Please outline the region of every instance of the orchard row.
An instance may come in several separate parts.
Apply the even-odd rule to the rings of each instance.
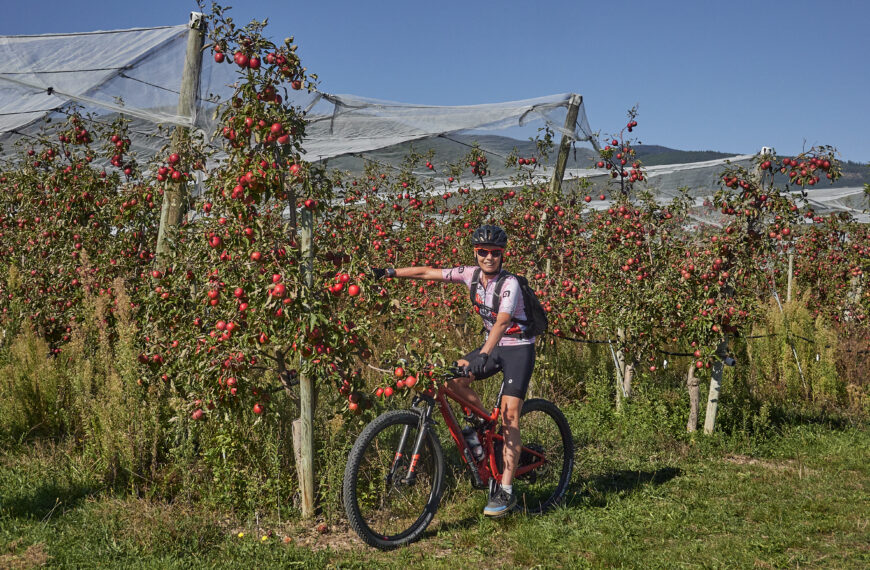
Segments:
[[[361,412],[376,400],[433,378],[432,364],[448,362],[475,344],[479,324],[470,317],[467,292],[458,286],[429,282],[371,281],[369,267],[411,265],[447,267],[474,263],[468,237],[480,223],[500,224],[509,234],[506,268],[527,277],[549,313],[553,337],[615,339],[631,360],[654,371],[662,347],[692,353],[700,370],[709,367],[723,338],[750,330],[773,291],[784,287],[787,253],[796,253],[795,294],[822,318],[866,327],[870,296],[867,280],[870,234],[868,228],[837,216],[821,217],[787,191],[839,176],[833,148],[814,149],[798,157],[757,156],[755,170],[727,167],[706,215],[720,215],[720,224],[698,225],[690,216],[693,201],[683,194],[663,205],[642,190],[646,177],[628,136],[638,126],[635,115],[601,152],[595,164],[612,172],[612,188],[594,197],[615,201],[607,211],[594,210],[587,181],[573,181],[555,196],[529,176],[553,151],[548,137],[538,141],[539,156],[507,158],[518,171],[512,188],[494,191],[483,188],[489,169],[486,153],[476,147],[454,164],[440,164],[434,153],[409,155],[398,170],[371,164],[361,176],[326,171],[303,160],[305,121],[299,110],[285,104],[280,90],[314,86],[290,44],[274,45],[251,28],[239,30],[226,20],[212,27],[215,60],[232,53],[240,74],[236,94],[222,107],[215,141],[222,141],[225,159],[209,159],[209,148],[198,138],[179,134],[174,146],[143,163],[132,153],[123,118],[106,127],[74,114],[28,146],[0,172],[0,290],[4,328],[31,326],[48,339],[57,357],[101,302],[115,308],[122,289],[137,319],[141,341],[139,390],[178,403],[177,414],[199,421],[268,412],[277,371],[286,365],[290,374],[310,374],[334,388],[331,407]],[[197,170],[205,181],[181,227],[169,229],[170,254],[155,255],[163,195],[170,190],[190,189]],[[101,325],[111,332],[115,320],[110,309]]]

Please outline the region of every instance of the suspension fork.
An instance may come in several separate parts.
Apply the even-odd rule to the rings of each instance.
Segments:
[[[416,469],[420,456],[420,452],[422,448],[424,439],[430,428],[430,424],[433,423],[432,417],[433,403],[427,401],[425,406],[420,411],[420,417],[418,431],[414,444],[409,467],[406,475],[401,482],[407,485],[412,485],[416,480]],[[413,403],[419,403],[421,401],[417,395]],[[406,425],[405,432],[410,428]]]
[[[401,459],[403,457],[403,453],[408,437],[411,426],[405,425],[401,436],[391,465],[386,477],[386,482],[389,486],[392,483]]]
[[[416,479],[416,468],[419,460],[424,438],[429,430],[429,426],[432,422],[432,402],[427,402],[424,408],[419,409],[420,417],[418,424],[418,432],[414,440],[411,456],[411,460],[407,472],[404,477],[400,480],[402,484],[410,485],[414,483]],[[404,452],[405,447],[408,442],[411,426],[406,425],[403,429],[395,455],[387,477],[388,484],[392,481],[401,462]],[[411,407],[415,407],[422,401],[419,397],[415,397]]]

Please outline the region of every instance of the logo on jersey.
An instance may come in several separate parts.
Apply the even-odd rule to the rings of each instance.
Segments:
[[[506,290],[502,292],[502,297],[503,299],[509,297],[511,293],[511,291],[510,290]]]

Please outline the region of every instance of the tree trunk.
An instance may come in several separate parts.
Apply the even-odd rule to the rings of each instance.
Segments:
[[[624,391],[624,382],[625,360],[624,351],[620,347],[616,352],[615,356],[616,390],[616,407],[617,411],[621,410]],[[624,331],[620,327],[617,331],[617,337],[619,340],[621,346],[621,342],[624,337]]]
[[[624,370],[623,379],[623,389],[624,395],[626,399],[630,399],[632,394],[632,382],[634,373],[636,369],[636,362],[626,363]]]
[[[689,394],[690,411],[686,429],[690,433],[695,432],[697,428],[699,412],[699,401],[700,397],[699,390],[699,381],[695,375],[695,363],[693,360],[689,365],[687,377],[687,386]]]
[[[714,432],[716,416],[717,415],[724,367],[723,358],[727,353],[727,341],[723,340],[717,348],[716,352],[718,357],[713,364],[707,407],[705,418],[704,430],[705,434],[711,434]]]

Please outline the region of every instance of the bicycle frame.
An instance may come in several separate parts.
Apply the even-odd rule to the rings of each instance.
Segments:
[[[451,447],[445,434],[439,433],[436,406],[468,468],[475,488],[486,489],[488,482],[490,500],[500,494],[506,468],[501,454],[507,434],[501,429],[505,424],[501,405],[506,398],[501,395],[493,408],[481,403],[470,391],[464,390],[464,370],[450,370],[436,376],[429,372],[426,384],[417,387],[410,408],[387,410],[365,426],[350,452],[342,485],[342,502],[351,527],[367,544],[385,551],[419,540],[436,515],[451,477],[444,448]],[[517,480],[513,482],[516,510],[533,516],[546,512],[563,499],[571,480],[574,452],[573,438],[566,418],[556,405],[544,399],[532,398],[523,403],[520,417],[525,441],[515,461]],[[466,421],[482,440],[483,452],[466,442],[466,434],[471,434]]]
[[[431,417],[433,405],[437,405],[450,434],[460,451],[462,457],[471,470],[475,485],[483,489],[489,484],[491,490],[501,482],[503,474],[498,468],[495,451],[496,442],[504,442],[504,437],[495,430],[500,413],[501,395],[491,413],[488,412],[468,401],[442,383],[434,397],[431,389],[416,395],[411,407],[417,407],[420,402],[425,402],[426,406],[421,411],[421,425],[413,448],[412,459],[403,483],[410,484],[416,479],[416,468],[425,433],[434,422]],[[486,452],[486,457],[478,461],[474,459],[471,450],[462,435],[461,428],[448,402],[449,398],[484,421],[483,437],[481,443]],[[543,454],[533,449],[523,446],[520,452],[535,459],[526,465],[518,466],[514,476],[519,477],[536,469],[547,462]],[[393,478],[407,440],[409,428],[405,427],[388,476],[388,481]]]

